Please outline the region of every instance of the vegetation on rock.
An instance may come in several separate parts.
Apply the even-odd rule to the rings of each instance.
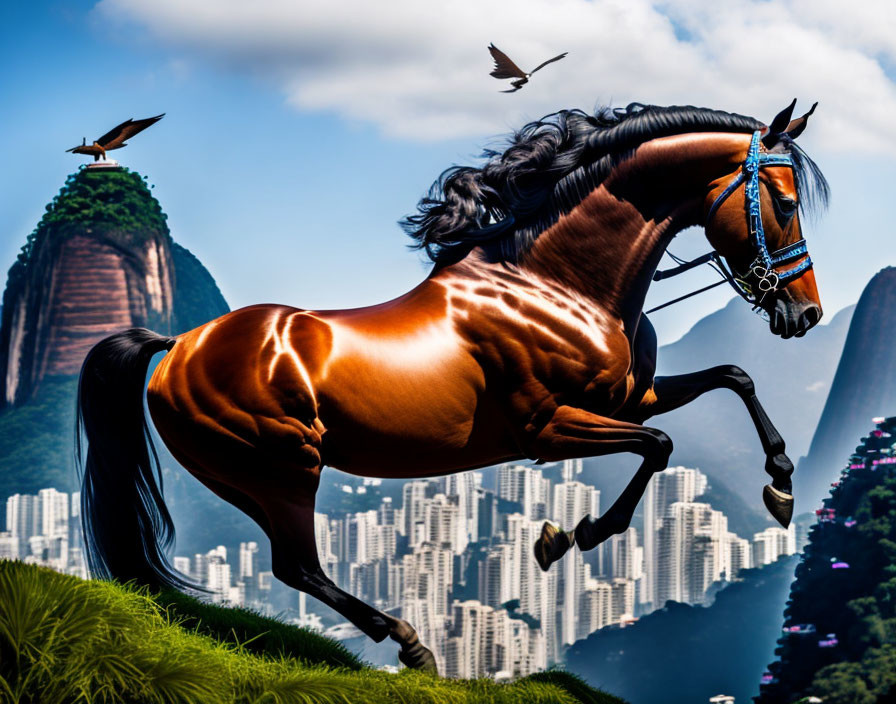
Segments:
[[[796,701],[803,697],[817,696],[827,704],[879,704],[896,701],[896,416],[879,423],[852,456],[825,502],[797,570],[785,615],[784,632],[776,652],[781,658],[771,665],[760,695],[756,700],[759,704]]]

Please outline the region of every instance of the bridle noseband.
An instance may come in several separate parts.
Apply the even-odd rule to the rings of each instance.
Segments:
[[[783,166],[794,167],[791,155],[760,152],[760,131],[754,131],[747,156],[738,175],[713,202],[706,219],[706,226],[710,223],[717,210],[743,182],[745,195],[745,207],[751,243],[756,254],[746,273],[740,274],[728,269],[717,254],[713,258],[722,269],[726,278],[738,294],[754,306],[758,306],[766,295],[774,292],[796,279],[813,266],[804,238],[770,253],[767,247],[761,213],[759,170],[768,166]],[[802,258],[806,258],[796,266],[786,271],[780,271],[776,268]]]

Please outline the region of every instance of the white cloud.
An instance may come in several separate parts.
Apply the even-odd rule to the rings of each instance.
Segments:
[[[894,9],[890,0],[856,3],[847,14],[832,0],[734,0],[723,4],[689,0],[485,0],[436,3],[408,0],[374,3],[358,0],[257,0],[102,0],[95,10],[105,18],[136,25],[182,54],[271,81],[298,110],[332,110],[347,118],[375,123],[388,136],[429,139],[502,133],[531,119],[564,107],[591,109],[600,104],[624,104],[633,100],[663,104],[695,104],[742,112],[767,121],[794,96],[801,98],[800,107],[822,103],[810,129],[813,143],[836,149],[896,155],[896,142],[891,125],[896,109],[896,87],[880,63],[896,59]],[[488,75],[492,61],[485,47],[492,41],[526,69],[565,50],[570,56],[540,71],[522,91],[508,95],[497,92],[506,86]]]

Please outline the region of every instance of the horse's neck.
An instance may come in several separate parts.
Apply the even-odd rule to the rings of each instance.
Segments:
[[[641,146],[632,158],[623,162],[577,206],[540,235],[520,262],[522,268],[542,278],[553,280],[587,298],[623,321],[626,329],[634,333],[652,277],[668,244],[677,232],[701,221],[703,202],[712,181],[728,172],[731,156],[744,135],[681,135],[652,141]]]

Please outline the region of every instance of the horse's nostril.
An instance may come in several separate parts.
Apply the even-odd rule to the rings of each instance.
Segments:
[[[801,315],[799,323],[799,329],[806,331],[812,328],[816,324],[818,323],[821,317],[821,312],[818,307],[814,305],[810,307]]]
[[[806,312],[806,316],[810,327],[818,323],[821,317],[821,310],[816,306],[814,306]]]

